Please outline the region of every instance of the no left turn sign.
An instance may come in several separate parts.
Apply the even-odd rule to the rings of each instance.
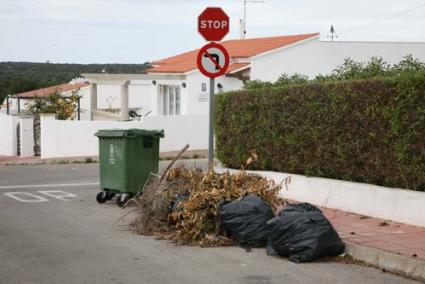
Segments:
[[[228,68],[229,64],[229,55],[226,49],[222,45],[215,43],[210,43],[201,48],[198,54],[197,60],[197,64],[199,69],[201,73],[210,78],[215,78],[225,74],[225,73]]]

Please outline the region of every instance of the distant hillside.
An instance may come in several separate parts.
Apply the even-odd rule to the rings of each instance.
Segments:
[[[146,69],[150,66],[149,63],[139,64],[63,64],[41,63],[17,62],[0,62],[0,105],[7,94],[14,94],[31,90],[68,82],[75,77],[79,77],[81,73],[101,73],[103,70],[107,73],[144,73]]]

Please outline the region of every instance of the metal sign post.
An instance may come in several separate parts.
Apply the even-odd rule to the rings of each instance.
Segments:
[[[209,106],[209,141],[208,156],[208,160],[209,170],[213,169],[214,165],[214,113],[214,105],[215,85],[215,80],[214,78],[210,78],[210,85]]]
[[[209,109],[209,122],[208,153],[208,160],[209,170],[213,170],[214,166],[214,107],[215,85],[215,78],[225,74],[228,68],[230,61],[229,55],[226,49],[218,43],[211,42],[199,50],[197,58],[197,64],[201,73],[210,78]],[[229,31],[229,18],[225,12],[219,7],[208,7],[198,16],[198,32],[208,41],[220,41]]]
[[[209,117],[208,158],[209,169],[212,170],[214,165],[213,166],[214,158],[214,107],[215,85],[215,78],[224,75],[229,65],[230,60],[229,55],[226,49],[222,46],[216,43],[210,43],[201,48],[198,54],[197,61],[198,67],[201,73],[210,78],[209,108]]]

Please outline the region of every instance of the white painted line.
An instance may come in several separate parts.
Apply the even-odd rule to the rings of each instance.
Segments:
[[[30,193],[22,192],[6,192],[8,193],[4,193],[4,195],[21,202],[29,203],[33,203],[48,202],[49,200],[43,197],[38,196]],[[24,196],[28,198],[23,198]]]
[[[0,186],[0,190],[3,189],[13,189],[32,188],[41,188],[60,187],[74,187],[91,186],[100,185],[100,183],[70,183],[66,184],[50,184],[30,185],[16,185],[4,186]]]
[[[69,200],[65,198],[70,198],[77,197],[77,195],[60,190],[46,190],[42,191],[38,191],[39,193],[64,201],[69,201]]]

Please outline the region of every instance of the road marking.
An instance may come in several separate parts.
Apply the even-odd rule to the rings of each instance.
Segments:
[[[69,200],[65,198],[70,198],[77,197],[77,195],[60,190],[46,190],[42,191],[38,191],[38,192],[48,196],[51,197],[64,201],[69,201]]]
[[[89,186],[100,185],[100,183],[70,183],[66,184],[50,184],[30,185],[16,185],[4,186],[0,186],[0,190],[3,189],[13,189],[32,188],[40,188],[59,187],[72,187]]]
[[[4,193],[4,195],[21,202],[29,203],[33,203],[48,202],[49,200],[43,197],[38,196],[30,193],[24,192],[6,192],[8,193]],[[29,199],[24,199],[23,196],[30,197]],[[19,194],[22,197],[18,197]]]
[[[41,196],[26,192],[7,192],[2,194],[6,196],[21,202],[30,203],[35,203],[46,202],[51,201],[51,200]],[[60,190],[46,190],[42,191],[37,191],[37,193],[41,194],[63,201],[68,201],[70,200],[65,198],[72,198],[77,197],[77,195],[67,192]]]

